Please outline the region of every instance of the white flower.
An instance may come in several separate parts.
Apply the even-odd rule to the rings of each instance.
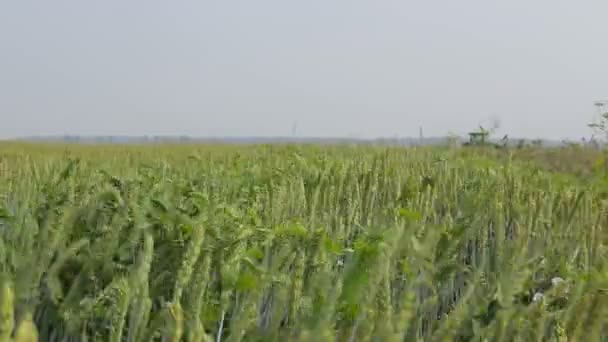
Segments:
[[[551,279],[552,286],[553,288],[556,293],[557,294],[561,296],[567,295],[569,292],[569,287],[567,282],[563,279],[559,277],[555,277]]]
[[[556,286],[564,282],[565,280],[559,277],[555,277],[551,279],[552,286]]]
[[[538,292],[534,294],[533,298],[533,302],[538,302],[542,300],[544,296],[543,293]]]

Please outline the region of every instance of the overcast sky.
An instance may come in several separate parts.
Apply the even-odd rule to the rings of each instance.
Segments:
[[[479,124],[489,124],[493,118],[501,119],[500,133],[526,137],[575,138],[589,134],[586,125],[594,114],[593,101],[608,98],[608,1],[604,0],[470,0],[452,1],[364,0],[337,0],[275,1],[257,0],[137,1],[133,0],[61,1],[0,0],[0,137],[57,134],[173,135],[214,136],[289,136],[296,121],[298,136],[339,136],[346,137],[417,136],[421,125],[426,136],[465,133]]]

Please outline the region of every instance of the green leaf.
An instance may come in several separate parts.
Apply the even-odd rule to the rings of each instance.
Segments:
[[[405,208],[399,208],[398,211],[398,215],[403,218],[413,221],[418,221],[422,220],[422,216],[419,212]]]
[[[246,291],[255,289],[257,285],[257,280],[255,276],[251,273],[249,272],[244,272],[240,274],[236,283],[235,289],[238,291]]]

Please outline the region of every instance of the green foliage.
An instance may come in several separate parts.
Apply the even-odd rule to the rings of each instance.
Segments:
[[[413,149],[286,146],[230,147],[222,146],[90,147],[80,146],[62,147],[8,144],[0,152],[3,170],[0,176],[0,341],[80,341],[355,341],[604,340],[608,337],[607,300],[608,278],[606,182],[587,183],[532,167],[500,152],[477,149]],[[602,180],[605,167],[602,158],[592,171]]]

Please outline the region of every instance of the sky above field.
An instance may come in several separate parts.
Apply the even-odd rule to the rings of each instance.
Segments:
[[[0,137],[59,134],[106,135],[279,136],[307,136],[372,137],[417,136],[421,126],[425,136],[463,134],[480,124],[489,125],[498,118],[501,126],[497,133],[520,137],[577,138],[590,134],[586,125],[595,114],[594,101],[608,98],[608,0],[521,0],[495,1],[479,0],[445,1],[365,0],[247,1],[116,1],[36,1],[0,1]]]

